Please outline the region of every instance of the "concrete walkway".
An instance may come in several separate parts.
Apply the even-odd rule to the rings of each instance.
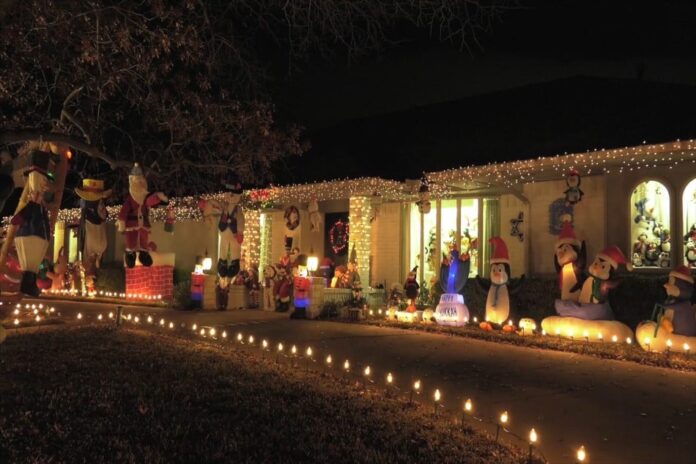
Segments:
[[[510,413],[510,430],[525,437],[532,426],[540,435],[539,447],[551,463],[575,463],[575,451],[582,443],[586,448],[591,462],[612,464],[627,463],[696,463],[696,374],[560,352],[525,348],[470,339],[337,322],[291,321],[286,315],[259,311],[208,312],[186,312],[163,309],[127,307],[127,312],[156,314],[178,323],[223,326],[234,336],[238,332],[304,348],[311,345],[321,360],[330,352],[337,364],[348,358],[356,369],[371,365],[375,381],[381,381],[389,370],[394,374],[396,385],[407,390],[416,378],[420,378],[429,401],[435,388],[441,389],[444,407],[460,412],[465,398],[472,397],[476,416],[494,419],[505,409]],[[64,314],[107,312],[115,307],[91,303],[55,302]]]

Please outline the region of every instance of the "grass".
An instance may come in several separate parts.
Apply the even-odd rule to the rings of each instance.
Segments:
[[[325,371],[294,368],[287,362],[276,363],[274,356],[218,343],[134,330],[68,326],[37,329],[9,337],[0,350],[0,462],[347,462],[411,462],[526,463],[526,451],[494,443],[489,437],[457,424],[444,413],[435,419],[429,406],[409,406],[405,399],[387,398],[379,388],[366,389]]]
[[[614,343],[608,341],[601,343],[593,342],[589,343],[581,340],[574,341],[549,335],[545,336],[538,335],[522,337],[516,334],[505,333],[500,331],[485,331],[474,325],[459,327],[442,326],[437,324],[410,323],[381,319],[367,319],[359,322],[365,324],[383,327],[396,328],[470,338],[525,347],[546,349],[592,356],[605,359],[628,361],[651,366],[675,369],[685,371],[696,371],[696,356],[692,354],[646,352],[636,344]]]

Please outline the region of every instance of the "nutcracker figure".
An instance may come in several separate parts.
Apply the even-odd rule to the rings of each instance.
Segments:
[[[297,264],[296,271],[293,281],[294,312],[289,316],[293,319],[306,319],[306,311],[309,304],[309,299],[310,279],[308,278],[307,261],[307,255],[300,255],[296,261]]]

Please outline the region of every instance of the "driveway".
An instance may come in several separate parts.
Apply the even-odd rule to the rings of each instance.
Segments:
[[[473,398],[476,416],[494,419],[504,410],[509,411],[511,431],[526,437],[532,426],[539,434],[539,447],[551,463],[575,462],[575,450],[582,444],[586,447],[591,463],[679,463],[696,464],[696,374],[560,352],[526,348],[456,337],[345,323],[317,321],[290,321],[286,315],[259,311],[187,312],[139,307],[127,307],[127,312],[156,314],[178,323],[223,326],[233,335],[238,332],[302,347],[311,346],[322,360],[329,352],[338,363],[348,358],[355,367],[371,366],[375,381],[381,381],[389,370],[394,374],[396,385],[407,390],[416,378],[421,379],[425,395],[431,396],[435,388],[441,389],[444,407],[460,412],[465,398]],[[111,311],[115,306],[93,303],[55,302],[68,317],[79,311],[86,313]],[[495,429],[478,423],[493,433]]]

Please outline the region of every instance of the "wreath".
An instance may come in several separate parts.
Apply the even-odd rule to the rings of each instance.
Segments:
[[[285,224],[287,229],[291,231],[295,229],[299,226],[300,220],[300,212],[296,206],[289,206],[284,213]],[[291,219],[293,212],[295,215],[295,219]]]
[[[329,240],[331,248],[334,254],[337,255],[341,254],[346,251],[348,244],[349,225],[341,220],[337,220],[332,226],[329,231]]]

